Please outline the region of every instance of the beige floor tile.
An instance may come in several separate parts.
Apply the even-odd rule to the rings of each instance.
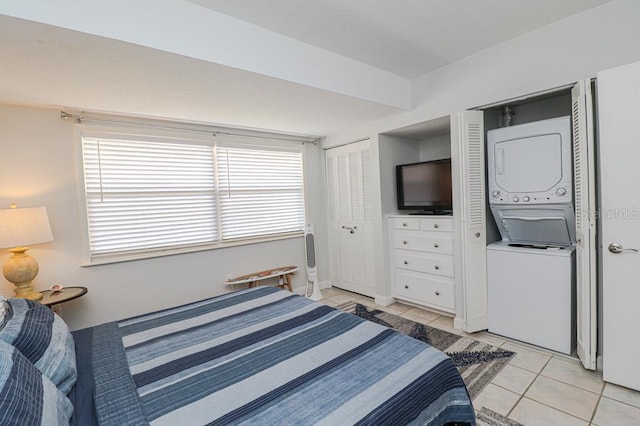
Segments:
[[[428,325],[434,327],[447,331],[451,333],[460,335],[464,331],[455,329],[453,325],[453,318],[446,316],[440,316],[432,321],[428,323]]]
[[[491,382],[496,385],[516,393],[522,395],[536,378],[536,374],[512,365],[507,364],[502,370]]]
[[[375,305],[375,302],[373,298],[357,294],[353,294],[352,296],[355,301],[358,301],[358,303],[363,303],[368,305],[371,306]]]
[[[604,389],[603,394],[605,397],[629,404],[634,406],[640,408],[640,392],[620,386],[609,383],[607,383]]]
[[[604,397],[600,401],[595,415],[593,419],[593,424],[599,426],[625,426],[640,425],[640,408],[629,405]]]
[[[398,315],[400,315],[408,311],[413,308],[411,306],[396,302],[388,306],[386,306],[376,305],[376,308],[380,310]]]
[[[602,390],[604,386],[601,372],[597,371],[592,371],[584,369],[582,365],[558,359],[554,357],[549,361],[540,374],[571,385],[599,394]]]
[[[353,301],[352,297],[350,295],[342,294],[338,294],[327,298],[325,299],[327,300],[337,304],[338,305],[349,302]]]
[[[523,397],[508,417],[527,426],[585,426],[589,424],[582,420],[529,399]]]
[[[422,317],[414,315],[409,312],[399,315],[402,317],[415,322],[423,324],[426,324],[430,321]]]
[[[505,340],[499,337],[486,332],[482,332],[470,333],[462,332],[461,335],[467,337],[495,346],[499,347],[505,343]]]
[[[507,342],[501,346],[502,348],[516,352],[516,356],[510,361],[510,364],[526,369],[535,373],[539,373],[551,358],[551,354],[547,354],[509,342]]]
[[[338,306],[338,304],[329,299],[323,299],[318,302],[329,306],[336,307]]]
[[[505,416],[509,413],[521,396],[503,388],[489,383],[483,390],[474,400],[473,404],[476,410],[480,410],[483,406]]]
[[[543,376],[538,377],[525,393],[525,397],[536,401],[584,420],[590,421],[599,399],[599,395]]]
[[[347,293],[346,291],[336,288],[330,288],[321,290],[321,292],[325,298],[332,297],[338,295]]]
[[[436,313],[422,309],[414,307],[412,307],[407,311],[406,310],[405,314],[411,314],[411,315],[423,318],[426,321],[432,321],[440,317],[440,315]]]

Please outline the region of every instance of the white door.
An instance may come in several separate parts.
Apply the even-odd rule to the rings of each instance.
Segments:
[[[365,140],[326,150],[326,162],[328,219],[330,258],[330,278],[333,286],[373,297],[375,296],[373,236],[373,210],[372,205],[373,197],[371,185],[371,153],[369,140]]]
[[[603,375],[605,381],[640,390],[640,364],[638,360],[639,346],[637,316],[640,300],[640,246],[640,191],[638,187],[640,180],[640,133],[637,128],[640,117],[640,62],[602,72],[597,74],[600,176],[601,188],[601,217],[603,312]]]
[[[456,310],[455,327],[470,332],[487,329],[487,303],[485,190],[484,136],[483,111],[462,111],[452,117],[451,125],[452,135],[452,161],[453,197],[455,274]]]
[[[576,281],[577,353],[586,369],[596,370],[597,316],[596,235],[594,210],[596,205],[595,192],[595,169],[594,146],[593,105],[590,81],[586,80],[577,83],[572,90],[572,115],[574,162],[574,178],[576,241]]]

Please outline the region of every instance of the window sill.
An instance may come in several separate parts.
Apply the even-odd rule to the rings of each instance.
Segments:
[[[192,253],[211,250],[221,249],[283,240],[304,237],[304,231],[299,231],[280,235],[257,238],[240,239],[231,241],[227,241],[220,243],[204,244],[185,247],[133,252],[98,256],[86,260],[79,266],[87,267],[149,259],[168,256]]]

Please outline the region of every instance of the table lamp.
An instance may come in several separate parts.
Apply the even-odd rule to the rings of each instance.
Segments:
[[[32,283],[33,279],[38,275],[39,267],[35,259],[25,252],[29,249],[26,245],[48,242],[53,240],[51,229],[45,207],[25,208],[18,208],[12,203],[11,209],[0,209],[0,248],[11,247],[8,251],[14,254],[3,264],[3,273],[5,278],[16,286],[14,296],[34,300],[39,300],[43,297],[39,292],[35,292]]]

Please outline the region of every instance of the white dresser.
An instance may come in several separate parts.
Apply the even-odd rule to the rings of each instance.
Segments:
[[[394,298],[455,314],[453,238],[453,221],[452,216],[419,216],[396,215],[388,217],[391,264],[392,294]]]

